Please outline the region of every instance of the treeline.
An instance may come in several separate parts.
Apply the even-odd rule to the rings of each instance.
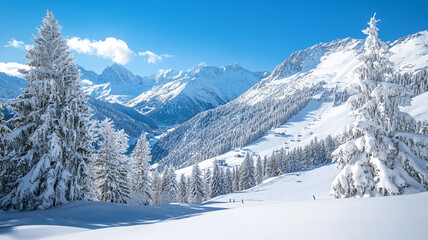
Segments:
[[[186,178],[184,174],[180,177],[179,189],[177,197],[178,201],[184,203],[200,203],[203,201],[232,192],[248,189],[262,183],[266,179],[282,174],[298,171],[309,167],[332,162],[332,153],[340,144],[329,135],[328,137],[319,141],[315,138],[307,145],[303,147],[297,147],[290,151],[283,148],[274,151],[271,156],[266,156],[262,159],[248,153],[240,166],[228,167],[219,166],[215,160],[213,163],[212,170],[206,169],[202,175],[200,170],[198,164],[194,164],[191,177]]]
[[[400,73],[394,75],[391,81],[402,86],[406,87],[412,91],[413,92],[413,96],[415,96],[419,95],[428,91],[428,68],[424,68],[419,70],[415,72],[407,72],[402,74]]]
[[[156,143],[153,150],[153,158],[154,162],[158,162],[163,166],[170,164],[179,167],[188,166],[200,161],[219,155],[233,148],[238,148],[252,142],[261,137],[271,129],[279,126],[305,107],[312,97],[321,87],[322,83],[318,83],[311,86],[300,89],[296,89],[291,93],[282,97],[281,99],[268,99],[259,102],[253,105],[239,102],[239,99],[214,109],[200,113],[188,121],[176,128],[163,138]]]

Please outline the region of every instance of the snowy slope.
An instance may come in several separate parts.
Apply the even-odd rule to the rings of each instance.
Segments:
[[[332,180],[338,171],[332,164],[321,167],[269,179],[263,184],[247,190],[219,197],[200,205],[173,204],[147,207],[96,202],[76,202],[43,211],[10,213],[0,212],[0,239],[174,239],[345,239],[427,239],[428,231],[425,224],[428,220],[428,193],[398,196],[361,199],[332,199],[328,194]],[[236,199],[235,203],[229,203],[229,199]],[[313,200],[313,194],[318,200]],[[412,216],[410,222],[408,216]]]
[[[10,76],[4,73],[0,72],[0,99],[7,99],[15,97],[21,94],[22,93],[20,89],[21,88],[25,88],[27,85],[27,81],[21,78]]]
[[[281,99],[299,89],[310,86],[316,83],[322,83],[322,90],[313,96],[313,100],[294,117],[288,120],[286,124],[278,128],[268,131],[264,136],[240,149],[233,149],[215,157],[210,156],[207,161],[201,162],[201,167],[210,166],[214,159],[224,159],[231,164],[239,164],[243,159],[234,157],[240,150],[249,151],[262,156],[269,154],[274,150],[284,146],[286,141],[291,143],[291,139],[295,139],[299,133],[303,134],[301,143],[294,143],[289,147],[305,145],[315,136],[321,139],[353,121],[349,114],[349,109],[342,104],[333,105],[332,101],[335,93],[352,93],[352,85],[357,81],[358,77],[354,70],[360,65],[358,57],[362,49],[363,41],[348,38],[333,41],[329,43],[322,43],[301,51],[294,53],[282,63],[275,68],[271,75],[263,79],[230,104],[234,104],[234,108],[246,109],[248,105],[254,105],[274,100]],[[424,31],[400,39],[391,44],[390,48],[392,53],[391,59],[397,72],[414,72],[428,67],[428,31]],[[172,157],[171,153],[176,154],[183,149],[183,145],[191,146],[193,139],[197,139],[202,132],[207,136],[206,129],[219,132],[219,137],[221,137],[223,129],[215,129],[209,124],[198,129],[181,130],[184,126],[177,127],[176,131],[185,132],[185,137],[177,138],[177,143],[167,142],[171,147],[167,147],[167,155],[157,156],[155,151],[155,159],[161,159]],[[428,110],[428,106],[424,104],[423,96],[415,99],[414,105],[418,106],[417,110],[409,111],[420,121]],[[189,121],[205,122],[209,122],[208,115],[206,119],[199,117]],[[225,112],[219,118],[233,119],[240,116],[230,116]],[[285,133],[285,137],[274,137],[275,133]],[[156,144],[164,147],[162,139]],[[322,101],[324,97],[328,97],[326,101]],[[186,157],[190,158],[191,152]],[[166,140],[170,141],[167,136]]]
[[[111,103],[104,101],[96,99],[90,97],[88,103],[89,107],[93,110],[93,114],[91,118],[97,120],[101,121],[108,117],[113,120],[116,129],[123,129],[128,136],[132,139],[137,139],[143,132],[150,133],[158,127],[152,120],[133,109],[121,105],[116,103]]]
[[[214,160],[225,160],[229,166],[240,165],[244,158],[246,151],[262,157],[271,155],[275,150],[288,146],[291,151],[293,148],[307,145],[316,137],[320,140],[330,135],[334,136],[338,130],[354,122],[354,118],[349,115],[350,108],[345,104],[334,106],[330,95],[325,101],[321,101],[318,94],[309,102],[307,106],[280,127],[273,129],[254,142],[241,148],[236,148],[215,157],[199,162],[199,166],[201,170],[211,168]],[[403,111],[408,113],[419,121],[428,121],[428,92],[413,98],[411,107],[402,108]],[[192,166],[176,170],[177,175],[185,174],[187,176],[191,176]],[[279,136],[278,133],[285,133],[285,136]],[[302,139],[298,143],[297,139]]]
[[[401,110],[408,113],[413,116],[416,120],[421,121],[428,121],[428,92],[427,92],[413,98],[411,106],[403,108]]]
[[[340,171],[336,168],[334,164],[328,164],[326,165],[310,168],[302,171],[284,174],[278,177],[274,177],[267,179],[261,184],[249,189],[224,195],[209,200],[208,204],[211,206],[227,207],[229,204],[229,199],[234,199],[238,201],[244,200],[244,205],[259,205],[283,202],[310,201],[313,200],[313,195],[318,199],[329,199],[333,198],[329,194],[332,182]]]
[[[348,85],[357,79],[353,71],[358,65],[358,61],[357,57],[362,46],[362,40],[357,40],[349,38],[332,41],[329,43],[321,43],[307,49],[293,53],[289,58],[275,68],[271,75],[261,81],[236,100],[243,103],[253,104],[271,98],[280,98],[289,92],[296,88],[301,88],[319,82],[325,82],[325,88],[333,88],[337,85],[344,86]]]
[[[425,224],[428,219],[428,206],[426,202],[428,198],[428,193],[413,195],[363,199],[349,199],[285,203],[238,208],[222,211],[214,211],[187,218],[139,226],[133,226],[121,227],[82,232],[66,236],[62,239],[183,239],[324,239],[328,240],[343,239],[401,239],[425,240],[428,236],[428,231]],[[411,222],[407,217],[411,215]]]
[[[169,70],[162,73],[163,79],[169,77],[170,81],[164,84],[155,86],[148,91],[143,93],[128,103],[127,106],[133,107],[146,114],[159,123],[168,124],[182,123],[198,113],[224,104],[238,97],[239,96],[267,75],[267,73],[254,73],[243,68],[237,64],[223,67],[217,67],[201,65],[191,72],[179,72],[175,73]],[[156,80],[159,81],[159,75]]]
[[[428,31],[421,31],[421,32],[405,37],[399,39],[392,44],[390,49],[392,53],[391,60],[395,63],[395,67],[397,71],[404,72],[411,72],[420,69],[428,67]]]

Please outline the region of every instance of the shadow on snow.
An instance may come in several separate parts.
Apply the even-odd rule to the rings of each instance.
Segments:
[[[111,227],[126,226],[148,224],[156,223],[160,221],[182,219],[199,215],[203,213],[212,211],[223,210],[224,208],[209,207],[202,205],[180,204],[173,204],[154,206],[143,206],[120,204],[100,202],[84,201],[71,202],[54,208],[41,211],[17,212],[10,212],[0,211],[0,235],[8,233],[14,230],[17,226],[34,225],[49,225],[56,226],[75,227],[89,229],[97,229]]]

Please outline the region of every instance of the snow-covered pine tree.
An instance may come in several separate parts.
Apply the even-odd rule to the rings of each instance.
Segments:
[[[210,198],[213,198],[219,196],[223,194],[223,184],[221,171],[217,163],[215,162],[213,162],[213,169],[210,183],[210,187],[211,191],[210,194]]]
[[[334,138],[330,135],[328,135],[325,140],[324,143],[324,147],[327,154],[327,158],[330,159],[332,158],[332,152],[336,149],[338,145],[337,140],[333,139]]]
[[[418,129],[417,128],[417,132],[420,134],[423,134],[428,135],[428,121],[423,121],[425,122],[420,122],[420,125]]]
[[[0,101],[0,160],[4,155],[6,150],[5,148],[6,146],[4,142],[3,137],[10,132],[10,129],[8,128],[3,120],[4,118],[4,116],[2,112],[3,110],[2,104]],[[2,191],[4,191],[3,185],[3,181],[0,181],[0,198],[4,195],[7,193]],[[2,174],[3,176],[3,169],[0,168],[0,177]],[[1,177],[0,178],[0,180],[4,180]]]
[[[162,204],[160,202],[162,190],[162,180],[158,171],[154,170],[156,171],[152,171],[152,178],[151,176],[152,181],[151,186],[152,200],[152,204],[154,205],[158,205]]]
[[[23,94],[9,104],[16,113],[9,123],[15,128],[7,139],[6,157],[1,158],[0,167],[3,171],[1,178],[5,195],[1,197],[0,204],[3,209],[14,209],[25,210],[44,209],[70,201],[85,199],[89,191],[88,186],[88,165],[91,153],[91,140],[87,127],[90,111],[86,104],[87,100],[79,85],[80,73],[73,61],[73,56],[60,32],[61,28],[51,11],[48,10],[42,26],[38,30],[39,36],[34,36],[35,46],[29,49],[27,54],[30,70],[22,71],[29,87],[23,90]]]
[[[313,166],[317,165],[321,163],[321,150],[318,141],[317,137],[315,135],[314,141],[313,139],[313,144],[312,148],[313,148],[312,152],[312,156],[311,157],[313,160],[313,162],[311,162],[311,166]]]
[[[187,191],[188,193],[188,187],[185,175],[183,173],[180,177],[180,179],[178,187],[178,201],[181,203],[187,203],[188,201],[188,196]]]
[[[286,152],[285,148],[281,147],[279,150],[279,161],[278,159],[279,164],[279,168],[280,172],[285,173],[288,171],[288,162],[286,158]],[[257,167],[256,169],[256,179],[257,177]],[[256,163],[256,168],[257,166],[257,161]],[[256,181],[257,183],[257,178]]]
[[[144,205],[150,205],[152,200],[150,186],[151,182],[150,175],[150,166],[149,162],[151,161],[150,151],[150,147],[148,141],[143,133],[138,140],[131,157],[132,161],[132,178],[131,176],[132,184],[132,197],[136,202],[137,204]]]
[[[233,191],[238,191],[240,190],[239,181],[239,167],[237,166],[236,165],[233,169],[232,176],[233,177],[232,188]]]
[[[0,101],[0,137],[3,137],[10,132],[10,129],[7,127],[5,122],[4,121],[4,116],[3,112],[4,108],[3,109],[3,105]]]
[[[301,163],[300,164],[302,169],[306,168],[310,166],[310,153],[306,147],[300,147],[299,149],[300,159]]]
[[[204,188],[205,192],[204,197],[205,195],[205,200],[209,199],[209,198],[211,195],[211,171],[208,167],[204,172]]]
[[[231,173],[230,168],[226,168],[224,175],[224,184],[225,194],[231,193],[233,191],[232,186],[233,188],[233,182],[232,171]]]
[[[279,169],[280,171],[280,156],[278,151],[274,151],[271,158],[271,163],[273,172],[271,173],[273,177],[274,175],[275,177],[275,171],[276,173]]]
[[[254,161],[252,155],[251,157],[249,153],[247,153],[245,158],[239,170],[239,185],[241,190],[244,190],[252,187],[255,186],[255,174]]]
[[[263,165],[264,167],[264,179],[270,178],[270,177],[274,176],[274,169],[273,158],[273,154],[271,158],[270,156],[269,159],[266,155],[264,161],[267,162]]]
[[[191,180],[189,188],[189,202],[195,204],[199,204],[205,199],[205,195],[204,184],[202,179],[201,172],[197,163],[193,166]]]
[[[9,133],[10,133],[10,129],[7,127],[5,122],[4,121],[4,115],[2,111],[4,110],[1,101],[0,103],[0,158],[4,156],[5,152],[6,152],[5,145],[3,138],[5,136]],[[2,189],[1,185],[1,181],[0,184],[0,190]],[[0,197],[2,196],[0,192]],[[0,170],[1,172],[1,168]]]
[[[92,166],[94,172],[95,184],[97,195],[97,199],[101,201],[119,203],[126,203],[129,198],[130,194],[129,174],[130,170],[128,166],[128,157],[124,154],[127,150],[128,135],[122,130],[115,130],[112,120],[107,118],[101,122],[98,127],[98,133],[100,138],[98,151],[95,155]]]
[[[400,111],[399,106],[410,106],[412,93],[404,87],[388,82],[388,76],[392,73],[392,69],[387,46],[378,37],[377,21],[373,15],[369,23],[369,27],[363,31],[367,36],[362,57],[362,66],[357,69],[360,77],[357,88],[358,94],[349,99],[350,104],[353,109],[353,114],[357,122],[339,135],[341,139],[347,142],[338,147],[333,154],[337,164],[342,170],[332,184],[331,194],[337,198],[359,196],[398,195],[404,193],[409,186],[415,190],[423,191],[428,189],[428,171],[426,167],[428,162],[428,136],[413,133],[409,132],[409,126],[415,125],[415,120],[410,116]]]
[[[219,166],[220,176],[220,181],[221,191],[221,195],[227,194],[226,193],[225,177],[226,175],[224,174],[226,174],[224,169],[220,167]]]
[[[190,201],[190,195],[191,181],[191,177],[187,177],[186,183],[187,189],[187,203],[191,202]]]
[[[270,177],[271,167],[271,166],[269,162],[269,158],[266,156],[264,156],[263,161],[263,180],[268,178]]]
[[[162,190],[160,202],[161,204],[165,204],[177,202],[178,196],[178,185],[175,172],[175,169],[174,169],[171,164],[169,167],[164,170],[162,178]]]
[[[263,180],[264,176],[263,175],[263,167],[261,158],[260,155],[257,159],[256,166],[256,185],[260,184]]]

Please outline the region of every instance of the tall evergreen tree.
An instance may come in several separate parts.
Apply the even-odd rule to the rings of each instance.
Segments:
[[[224,169],[220,167],[219,169],[220,173],[220,181],[221,191],[221,195],[227,194],[226,193],[226,179],[225,181],[226,174]]]
[[[387,46],[378,37],[377,21],[373,15],[369,23],[369,27],[363,31],[367,36],[364,47],[364,53],[361,58],[362,66],[357,69],[360,76],[357,89],[359,94],[349,99],[356,122],[353,126],[349,128],[340,136],[342,140],[347,142],[339,147],[334,153],[337,164],[342,170],[333,182],[331,194],[336,197],[370,196],[387,195],[400,195],[409,187],[418,190],[428,190],[428,171],[426,167],[428,160],[427,144],[428,136],[416,134],[409,132],[415,124],[415,120],[411,116],[400,111],[399,106],[410,106],[412,93],[404,87],[388,82],[388,78],[392,73],[392,69]]]
[[[187,201],[189,204],[190,200],[190,196],[191,182],[192,182],[191,177],[187,177],[186,183],[187,189]]]
[[[186,178],[184,174],[182,174],[180,178],[179,184],[178,187],[178,201],[181,203],[187,203],[188,201],[188,187]]]
[[[210,187],[211,191],[210,194],[210,198],[213,198],[222,195],[224,191],[223,190],[223,184],[221,170],[216,162],[213,162],[213,169],[210,183]]]
[[[93,164],[93,168],[95,179],[95,184],[98,200],[101,201],[119,203],[127,203],[130,196],[129,174],[130,170],[128,166],[128,157],[124,154],[127,150],[128,135],[122,130],[118,131],[114,129],[113,123],[111,119],[107,118],[99,124],[98,132],[100,139],[99,143],[99,148],[95,156]]]
[[[0,104],[0,158],[4,156],[6,149],[6,147],[3,138],[5,136],[9,133],[10,133],[10,129],[7,127],[5,122],[4,121],[4,115],[2,111],[4,110],[1,101]],[[1,186],[1,181],[0,183],[0,190],[1,192],[2,187]],[[0,192],[0,197],[1,197],[1,193]]]
[[[162,185],[162,180],[158,171],[154,170],[156,171],[152,171],[152,178],[151,176],[152,182],[151,186],[152,200],[152,204],[155,205],[160,205],[161,203]]]
[[[274,176],[275,170],[275,161],[274,152],[270,158],[267,158],[265,155],[265,160],[266,164],[262,165],[264,166],[264,179],[266,179]]]
[[[150,185],[151,184],[150,173],[150,166],[149,162],[151,161],[150,151],[150,147],[148,142],[144,134],[142,134],[139,139],[132,154],[132,169],[133,167],[132,176],[132,190],[133,198],[136,200],[137,204],[144,205],[150,205],[152,200]]]
[[[226,168],[224,178],[225,194],[227,194],[233,192],[233,180],[232,171],[231,173],[230,168]]]
[[[27,54],[30,70],[22,72],[28,83],[28,88],[23,90],[23,94],[11,102],[11,107],[16,113],[14,117],[10,122],[14,129],[7,142],[6,155],[0,162],[3,172],[0,180],[3,184],[1,192],[5,193],[0,198],[0,204],[3,209],[13,208],[23,210],[45,209],[69,201],[85,199],[89,191],[88,182],[88,165],[91,153],[91,139],[87,128],[90,111],[86,104],[87,100],[79,85],[80,73],[73,61],[73,56],[60,32],[61,28],[51,11],[48,10],[42,26],[38,30],[39,36],[34,36],[35,46],[29,49]]]
[[[174,168],[173,168],[171,164],[168,168],[165,168],[162,179],[162,186],[161,201],[160,199],[161,204],[165,204],[177,202],[178,196],[178,185]]]
[[[425,122],[420,122],[420,125],[418,129],[417,130],[419,134],[423,134],[428,135],[428,121],[423,121]]]
[[[7,127],[5,122],[4,121],[4,116],[3,112],[4,108],[3,109],[3,105],[0,101],[0,137],[2,137],[9,133],[10,131],[11,130]]]
[[[237,166],[236,165],[233,169],[232,176],[233,177],[232,188],[233,191],[238,191],[240,190],[239,181],[239,167]]]
[[[212,176],[211,171],[208,167],[204,172],[204,188],[205,192],[204,197],[205,195],[205,200],[209,199],[211,195],[211,178]]]
[[[247,153],[245,158],[239,170],[239,185],[241,190],[244,190],[252,187],[255,186],[255,174],[254,161],[252,155],[251,157],[249,153]]]
[[[197,163],[193,166],[191,180],[189,188],[189,199],[190,203],[196,204],[200,204],[205,198],[205,194],[204,185],[201,174],[201,172]]]
[[[261,183],[262,183],[264,177],[263,174],[263,169],[261,157],[260,156],[257,158],[256,167],[256,185],[257,185]]]

